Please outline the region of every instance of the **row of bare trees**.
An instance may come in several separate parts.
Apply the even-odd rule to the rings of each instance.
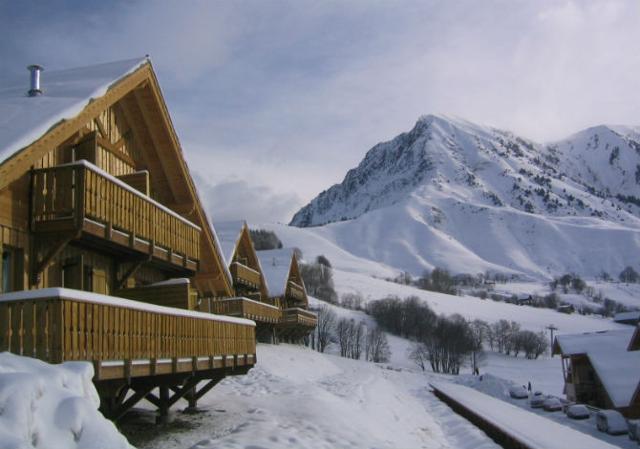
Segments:
[[[537,333],[527,330],[521,330],[520,325],[513,321],[509,321],[502,319],[490,325],[483,321],[477,320],[483,329],[486,343],[490,346],[491,350],[496,350],[507,355],[513,355],[516,357],[522,352],[527,359],[536,359],[548,349],[549,345],[546,337],[543,331]]]
[[[357,321],[352,318],[338,318],[336,312],[327,305],[323,305],[316,312],[318,319],[316,328],[310,337],[310,346],[320,352],[324,352],[330,344],[334,342],[339,346],[340,356],[355,359],[361,359],[364,354],[365,360],[379,363],[388,361],[391,353],[385,333],[376,326],[368,326],[362,321]]]

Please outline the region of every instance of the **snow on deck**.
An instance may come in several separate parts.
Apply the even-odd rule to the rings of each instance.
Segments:
[[[255,326],[255,322],[251,320],[202,312],[163,306],[127,299],[89,292],[71,289],[54,287],[41,289],[20,291],[0,295],[0,302],[22,301],[55,298],[74,300],[78,300],[92,303],[109,305],[157,313],[216,321]]]
[[[433,387],[459,404],[528,447],[532,449],[564,449],[571,447],[586,449],[613,449],[617,447],[547,419],[465,386],[447,383],[432,383]]]

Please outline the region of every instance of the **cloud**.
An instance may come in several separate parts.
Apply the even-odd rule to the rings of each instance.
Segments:
[[[253,223],[262,223],[278,221],[287,222],[302,202],[294,193],[279,194],[273,191],[269,187],[250,184],[247,180],[241,179],[226,181],[215,184],[211,184],[196,175],[194,179],[197,185],[208,215],[213,221],[223,221],[243,219]]]
[[[507,129],[537,140],[557,139],[587,126],[603,123],[639,124],[640,98],[636,75],[640,72],[640,3],[628,0],[542,0],[530,2],[506,0],[410,1],[272,1],[232,2],[167,2],[142,3],[121,1],[115,5],[87,6],[82,2],[49,2],[35,13],[9,1],[0,7],[0,30],[12,39],[0,39],[0,58],[14,63],[0,66],[0,78],[15,65],[26,78],[26,64],[37,61],[52,67],[71,66],[150,53],[174,122],[189,159],[212,186],[245,180],[244,191],[256,193],[257,186],[266,186],[269,192],[262,199],[298,196],[303,202],[343,178],[347,170],[358,163],[370,147],[409,129],[421,114],[444,113]],[[273,217],[282,220],[282,211]]]

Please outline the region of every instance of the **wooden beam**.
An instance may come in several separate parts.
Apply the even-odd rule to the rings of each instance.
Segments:
[[[125,288],[126,282],[141,268],[143,264],[151,260],[151,255],[132,261],[132,266],[123,274],[122,278],[117,281],[118,282],[117,289],[121,289]]]
[[[71,241],[80,237],[81,231],[64,235],[56,241],[53,242],[48,251],[40,261],[38,261],[38,251],[43,245],[42,239],[45,237],[40,236],[36,236],[36,243],[34,246],[34,252],[32,273],[31,280],[31,286],[37,286],[39,282],[41,273],[46,267]],[[51,239],[47,238],[48,242]]]
[[[97,127],[102,138],[107,139],[108,139],[108,136],[105,128],[100,116],[95,116],[94,121]]]
[[[115,421],[119,420],[121,418],[134,406],[155,388],[155,386],[151,384],[152,385],[146,385],[138,389],[134,389],[134,394],[121,404],[117,406],[115,410],[111,411],[111,415],[110,418]]]
[[[222,380],[224,379],[224,375],[220,375],[220,376],[213,379],[212,379],[199,390],[195,392],[194,396],[195,400],[198,400],[214,387]]]

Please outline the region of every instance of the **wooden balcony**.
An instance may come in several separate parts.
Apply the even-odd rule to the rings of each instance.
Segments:
[[[245,265],[238,262],[233,262],[230,266],[230,271],[234,282],[257,290],[261,288],[261,278],[259,272]]]
[[[116,290],[113,295],[119,297],[152,304],[182,309],[189,310],[197,310],[198,294],[196,290],[191,287],[189,279],[183,278],[181,279],[173,279],[155,284],[131,288]]]
[[[317,323],[317,318],[316,314],[307,310],[299,308],[290,308],[283,310],[283,313],[281,323],[288,326],[296,326],[308,328],[312,329],[316,327]]]
[[[198,269],[201,229],[168,208],[86,161],[76,163],[32,170],[32,198],[31,229],[35,232],[59,233],[68,231],[90,236],[110,245],[149,255],[154,259],[194,272]]]
[[[124,299],[60,288],[46,289],[0,295],[0,350],[37,358],[52,363],[68,361],[92,361],[95,368],[94,381],[99,381],[184,373],[253,366],[255,362],[255,327],[251,321],[147,304]]]
[[[211,300],[211,312],[216,314],[240,317],[250,319],[260,323],[268,323],[275,324],[281,321],[282,311],[277,307],[273,305],[245,298],[229,298],[231,299]]]
[[[296,301],[305,301],[305,297],[304,288],[298,284],[292,281],[288,282],[287,296],[292,299]]]

